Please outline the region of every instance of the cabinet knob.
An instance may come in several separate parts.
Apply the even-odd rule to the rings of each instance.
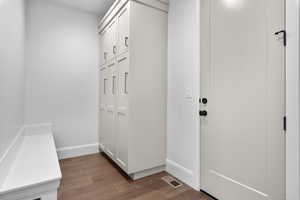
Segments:
[[[116,46],[113,46],[113,53],[116,54],[117,52],[117,50]]]

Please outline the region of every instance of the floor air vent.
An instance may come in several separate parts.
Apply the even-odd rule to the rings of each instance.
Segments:
[[[174,178],[170,176],[164,176],[166,177],[162,177],[162,180],[169,184],[171,186],[176,189],[182,186],[183,184]]]

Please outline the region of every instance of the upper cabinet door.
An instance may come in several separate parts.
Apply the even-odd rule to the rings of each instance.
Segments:
[[[107,45],[108,51],[107,59],[110,60],[117,54],[117,21],[115,18],[110,24],[108,27],[107,31],[108,31],[108,47]]]
[[[107,50],[108,40],[107,42],[108,37],[107,30],[103,30],[100,34],[100,65],[104,65],[106,63],[107,57]]]
[[[129,46],[129,15],[130,3],[127,3],[127,4],[120,12],[117,17],[118,19],[118,54],[121,54],[127,51]]]

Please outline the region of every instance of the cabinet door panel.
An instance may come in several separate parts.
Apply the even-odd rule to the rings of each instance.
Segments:
[[[100,65],[103,65],[105,62],[105,57],[104,50],[105,52],[104,47],[104,32],[102,32],[101,34],[100,32],[99,39],[99,47],[100,61]]]
[[[113,159],[114,159],[115,153],[115,148],[116,144],[115,137],[115,133],[116,127],[115,129],[116,103],[117,83],[116,62],[114,61],[110,61],[112,62],[107,63],[107,71],[106,75],[107,79],[106,88],[105,94],[106,92],[106,122],[105,127],[106,125],[107,148],[107,152],[109,156]]]
[[[104,122],[105,122],[106,138],[106,147],[105,149],[107,154],[113,159],[114,159],[115,153],[115,144],[114,129],[115,131],[114,125],[115,115],[113,111],[109,108],[107,108],[107,113],[106,111]]]
[[[107,96],[107,101],[106,103],[109,108],[111,108],[111,110],[115,110],[116,101],[117,91],[117,64],[114,60],[107,64],[107,73],[108,71],[107,80],[107,92],[106,90]]]
[[[130,4],[128,3],[120,13],[119,15],[118,13],[118,54],[121,54],[127,51],[129,46],[129,8]]]
[[[127,109],[118,109],[116,120],[117,120],[117,135],[116,142],[117,140],[116,151],[116,159],[120,167],[126,171],[127,171],[128,163],[128,133],[129,129],[128,125],[128,114]]]
[[[118,106],[117,110],[116,125],[117,129],[116,136],[117,143],[116,154],[117,161],[121,168],[122,168],[127,171],[128,163],[128,149],[129,127],[129,123],[128,106],[129,80],[129,61],[128,56],[127,54],[120,57],[118,59],[118,87],[117,106]]]
[[[114,19],[108,27],[108,39],[109,37],[108,41],[109,43],[107,47],[108,48],[107,52],[108,51],[107,59],[110,60],[117,54],[117,30],[116,32],[117,28],[117,21],[115,20]]]
[[[101,119],[100,117],[101,122],[100,126],[101,130],[101,133],[103,149],[105,152],[108,147],[108,134],[107,115],[107,102],[108,96],[107,98],[108,90],[108,73],[107,69],[103,69],[101,73],[102,83],[100,86],[100,90],[101,94],[100,98],[101,102],[100,109]]]
[[[105,72],[106,72],[105,68],[106,67],[102,68],[100,72],[99,91],[99,99],[100,103],[99,114],[99,140],[100,148],[103,149],[105,148],[104,141],[104,134],[105,129],[104,128],[105,122],[104,124],[105,106],[105,99],[104,88]]]
[[[103,30],[100,34],[100,63],[101,65],[105,64],[108,58],[109,44],[110,43],[109,40],[109,34],[107,29]]]
[[[106,133],[104,133],[105,129],[104,128],[105,124],[104,120],[105,110],[104,108],[100,107],[99,116],[99,144],[101,149],[104,150],[105,148],[104,134]]]
[[[103,37],[103,33],[99,33],[99,51],[100,61],[100,65],[103,65],[105,63],[104,60],[104,49],[103,42],[104,44]]]

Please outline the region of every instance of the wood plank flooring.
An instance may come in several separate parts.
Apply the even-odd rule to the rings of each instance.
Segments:
[[[168,174],[164,172],[140,180],[134,181],[131,180],[110,161],[102,154],[95,154],[93,155],[86,156],[70,159],[62,160],[60,163],[63,176],[62,183],[58,195],[60,200],[214,200],[202,193],[196,191],[185,185],[177,189],[176,190],[160,179]]]

